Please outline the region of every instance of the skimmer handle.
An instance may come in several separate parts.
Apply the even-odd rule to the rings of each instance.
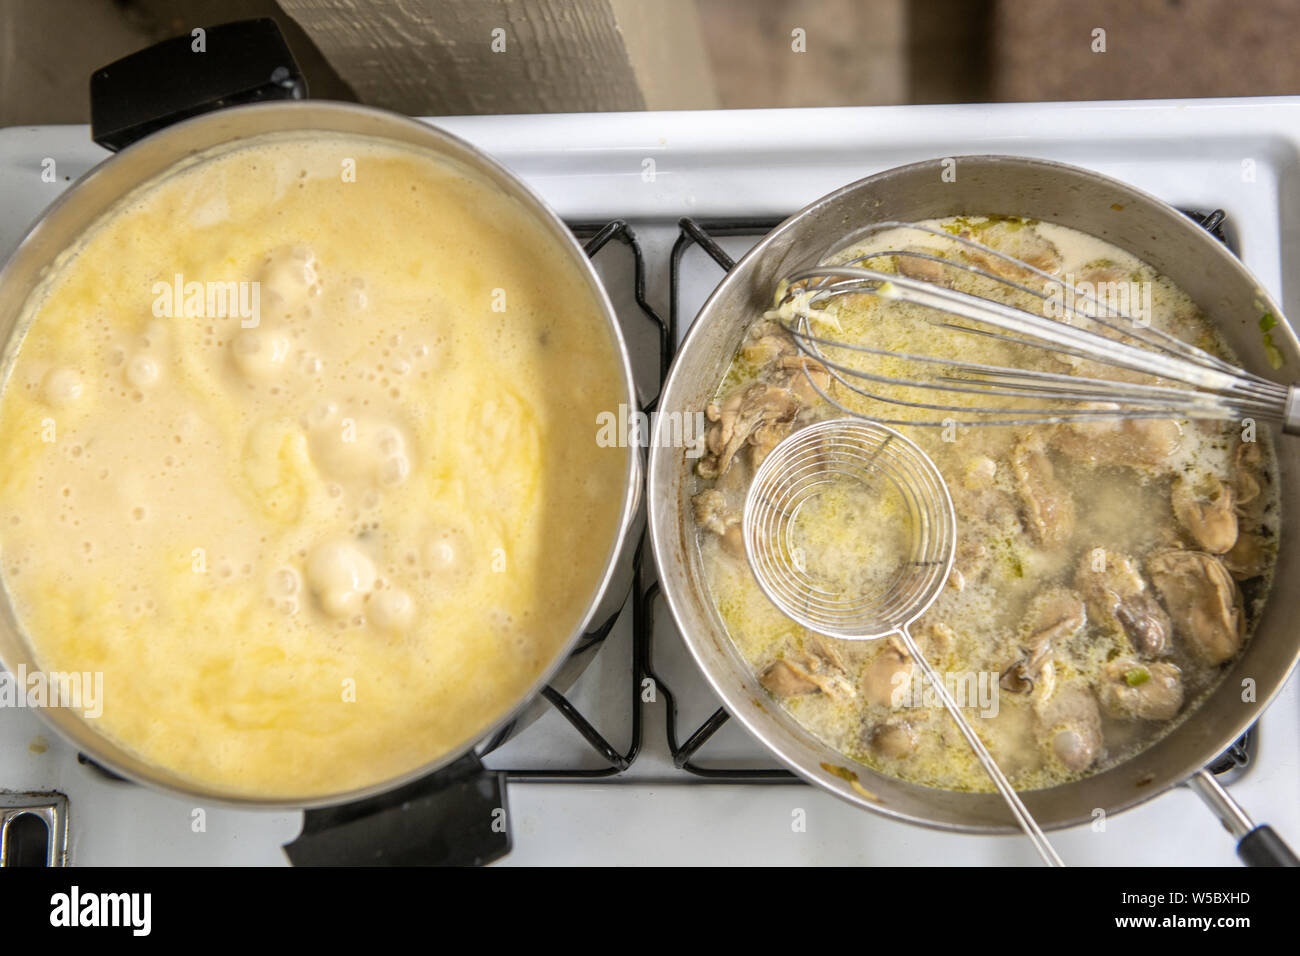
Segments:
[[[895,633],[903,640],[910,655],[919,665],[925,677],[941,700],[985,770],[996,786],[1015,817],[1017,822],[1047,865],[1057,867],[1065,865],[1019,797],[1017,793],[973,729],[904,626],[897,629]]]

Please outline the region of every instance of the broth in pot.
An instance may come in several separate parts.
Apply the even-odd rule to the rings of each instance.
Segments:
[[[950,488],[958,523],[957,553],[949,585],[911,631],[999,764],[1020,790],[1054,786],[1114,766],[1166,734],[1197,707],[1247,641],[1269,589],[1278,537],[1277,468],[1267,432],[1250,422],[1130,421],[1031,426],[898,427],[932,457]],[[782,438],[807,423],[844,414],[819,395],[818,388],[866,417],[931,419],[935,412],[867,399],[844,388],[799,349],[771,314],[755,319],[706,413],[711,423],[692,501],[706,583],[727,632],[768,693],[826,745],[892,776],[941,789],[984,791],[992,786],[899,641],[840,641],[801,630],[771,605],[756,584],[745,558],[740,526],[744,497],[758,464]],[[1141,305],[1149,325],[1229,360],[1231,351],[1184,293],[1127,252],[1066,227],[1018,219],[962,217],[920,224],[984,243],[1071,283],[1129,284],[1150,294]],[[917,308],[874,296],[854,296],[812,313],[812,334],[872,348],[1088,375],[1085,361],[940,328]],[[806,560],[833,566],[864,564],[878,547],[865,520],[846,521],[829,505],[824,514],[799,516]],[[837,263],[892,249],[929,251],[1003,275],[1013,266],[918,230],[899,228],[837,253]],[[884,255],[869,262],[877,271],[932,270],[915,276],[989,296],[988,280],[909,257]],[[869,371],[897,378],[906,366],[886,353]],[[909,401],[934,401],[932,393],[898,387],[890,395]],[[975,404],[988,398],[946,392],[944,402]]]
[[[529,210],[478,172],[417,148],[357,135],[288,133],[260,136],[196,159],[131,193],[52,266],[9,344],[0,412],[0,565],[14,613],[43,671],[101,675],[102,713],[87,715],[98,731],[143,760],[209,791],[262,798],[305,798],[360,789],[408,773],[474,740],[513,709],[579,627],[613,548],[625,495],[629,451],[595,442],[596,416],[626,400],[618,345],[588,280]]]

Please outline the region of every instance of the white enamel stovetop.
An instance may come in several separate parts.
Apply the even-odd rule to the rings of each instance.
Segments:
[[[646,252],[649,302],[668,314],[668,255],[680,217],[783,217],[826,192],[873,172],[915,160],[978,153],[1020,154],[1071,162],[1122,179],[1183,208],[1227,210],[1233,247],[1289,314],[1300,315],[1300,289],[1283,278],[1300,274],[1300,98],[1264,99],[503,117],[461,117],[433,121],[490,152],[526,179],[570,222],[629,219]],[[673,769],[664,746],[663,701],[646,705],[645,751],[625,776],[602,784],[511,784],[508,795],[516,847],[506,863],[723,864],[1034,864],[1037,856],[1024,839],[956,836],[883,821],[809,787],[705,785]],[[192,833],[191,803],[96,777],[28,711],[0,709],[0,790],[59,790],[71,801],[72,863],[283,863],[279,846],[298,834],[300,815],[208,809],[206,833]],[[1194,795],[1180,788],[1109,821],[1104,833],[1085,828],[1052,835],[1069,864],[1235,864],[1232,842]],[[107,155],[90,142],[86,127],[24,127],[0,131],[0,258],[7,255],[28,226],[65,186]],[[1229,790],[1254,815],[1300,846],[1300,696],[1294,676],[1262,720],[1256,764]],[[629,613],[569,697],[620,750],[628,738]],[[499,768],[598,765],[562,719],[552,712],[487,760]],[[718,706],[688,659],[661,601],[655,643],[655,667],[680,698],[679,736],[691,731]],[[632,304],[626,251],[614,245],[596,260],[616,302],[645,388],[652,388],[655,342]],[[770,765],[761,748],[734,724],[726,726],[699,754],[703,764]],[[721,276],[697,251],[689,253],[682,294],[683,327]],[[59,182],[41,182],[41,163],[54,158]],[[737,257],[754,240],[737,238],[723,244]],[[805,810],[805,831],[791,827],[795,809]],[[40,734],[49,744],[39,755],[28,745]]]

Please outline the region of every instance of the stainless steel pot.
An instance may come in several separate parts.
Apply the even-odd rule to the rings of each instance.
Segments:
[[[167,170],[210,152],[239,146],[262,134],[292,131],[333,132],[370,137],[413,146],[471,169],[512,198],[537,222],[584,277],[620,363],[620,401],[637,408],[631,369],[616,314],[585,253],[562,221],[530,189],[498,163],[469,144],[434,127],[389,112],[342,103],[286,101],[228,108],[208,113],[156,131],[95,168],[74,185],[35,224],[0,272],[0,341],[6,342],[3,371],[6,378],[18,343],[12,332],[28,297],[57,257],[128,193]],[[593,655],[588,652],[565,666],[573,648],[585,634],[598,630],[621,609],[631,585],[641,499],[641,455],[629,448],[617,526],[609,528],[611,540],[599,581],[571,635],[527,692],[482,735],[485,739],[520,715],[544,685],[564,669],[558,680],[568,682]],[[425,776],[472,750],[474,739],[405,775],[357,791],[293,799],[267,800],[210,792],[157,766],[143,762],[107,738],[71,709],[46,709],[42,715],[59,732],[93,760],[128,778],[214,802],[271,807],[313,807],[359,800]],[[29,672],[38,669],[7,600],[0,600],[0,661],[11,673],[24,664]]]
[[[1004,214],[1054,222],[1099,237],[1136,255],[1175,282],[1214,320],[1249,370],[1272,379],[1300,370],[1300,341],[1285,322],[1272,331],[1273,340],[1286,360],[1281,374],[1269,366],[1257,323],[1263,313],[1283,314],[1250,273],[1214,238],[1174,208],[1127,185],[1078,168],[1040,160],[994,156],[957,157],[955,182],[944,181],[944,159],[889,170],[841,188],[787,219],[743,258],[707,301],[681,347],[661,396],[659,411],[683,413],[701,410],[713,395],[750,322],[768,306],[779,278],[816,262],[833,244],[861,225],[886,220],[910,221],[957,215]],[[649,464],[650,527],[661,584],[687,646],[728,711],[795,772],[849,802],[893,819],[944,829],[980,833],[1011,832],[1015,827],[997,794],[961,793],[930,788],[892,778],[835,752],[807,732],[764,691],[731,642],[707,592],[689,506],[693,481],[683,448],[665,447],[666,434],[655,434]],[[1300,655],[1300,632],[1295,625],[1300,597],[1293,589],[1277,587],[1244,654],[1228,670],[1215,691],[1171,733],[1131,759],[1079,781],[1023,794],[1024,802],[1044,828],[1061,828],[1090,820],[1096,807],[1112,814],[1138,804],[1195,775],[1238,738],[1283,685]],[[1290,582],[1300,571],[1300,537],[1291,526],[1296,519],[1286,512],[1275,579]],[[1300,442],[1277,441],[1282,482],[1289,488],[1300,478]],[[659,416],[659,433],[672,415]],[[1255,695],[1244,701],[1246,681]]]

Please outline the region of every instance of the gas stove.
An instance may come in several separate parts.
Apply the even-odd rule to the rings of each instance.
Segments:
[[[1282,276],[1299,274],[1300,98],[1261,99],[446,118],[429,120],[494,155],[538,190],[584,241],[619,313],[644,403],[653,403],[667,359],[725,269],[782,218],[830,190],[883,169],[921,159],[979,153],[1013,154],[1061,160],[1124,180],[1194,214],[1223,210],[1223,237],[1289,313],[1300,314],[1300,294]],[[506,773],[514,847],[502,864],[1033,864],[1035,852],[1024,839],[954,835],[893,823],[853,808],[790,776],[724,712],[690,659],[653,581],[653,560],[643,552],[638,586],[584,673],[563,695],[551,691],[545,715],[513,737],[484,744],[484,764]],[[302,815],[205,807],[205,830],[195,833],[193,803],[107,777],[24,709],[0,710],[0,814],[8,791],[62,793],[70,864],[283,864],[281,846],[297,837]],[[1107,822],[1104,832],[1086,826],[1052,835],[1059,853],[1072,865],[1235,865],[1233,842],[1194,795],[1180,787]],[[68,184],[108,155],[91,143],[86,127],[31,127],[0,130],[0,258],[8,254],[25,229]],[[1248,751],[1222,779],[1253,817],[1300,841],[1300,689],[1294,676],[1258,724]],[[42,181],[52,158],[56,182]]]

